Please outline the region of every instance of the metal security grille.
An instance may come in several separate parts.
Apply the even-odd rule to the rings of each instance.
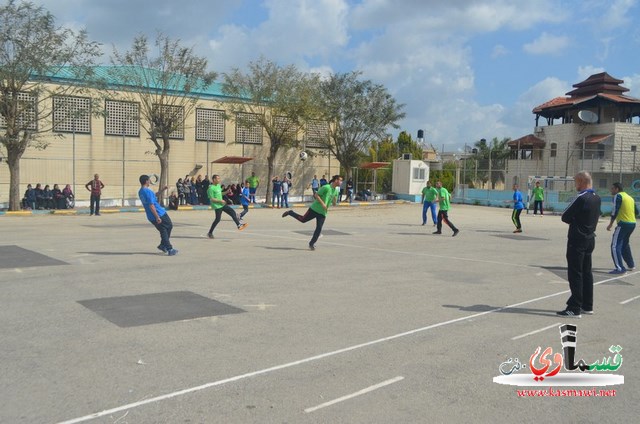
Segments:
[[[122,135],[134,137],[140,137],[139,112],[139,103],[107,100],[105,104],[106,113],[105,122],[105,135]]]
[[[328,123],[324,121],[312,120],[307,125],[305,136],[305,141],[306,147],[323,147],[327,145],[329,134],[329,130]]]
[[[224,111],[212,109],[196,108],[196,141],[205,141],[224,142],[225,140],[224,134],[225,126]]]
[[[288,117],[280,116],[274,116],[273,119],[274,128],[276,128],[279,133],[284,133],[290,141],[296,141],[296,128],[292,119]]]
[[[53,99],[53,115],[54,131],[59,132],[70,132],[91,134],[91,102],[89,98],[65,96],[55,96]]]
[[[236,141],[240,143],[253,144],[262,144],[262,128],[259,124],[257,114],[241,113],[236,113]]]
[[[169,139],[173,139],[184,140],[184,109],[182,106],[166,105],[160,105],[156,104],[153,108],[160,108],[160,113],[165,116],[170,117],[176,121],[173,122],[178,122],[180,123],[174,131],[169,134]]]
[[[20,112],[17,120],[17,124],[20,129],[37,130],[36,96],[24,92],[18,93],[18,105]],[[4,117],[0,115],[0,128],[6,128],[7,125]]]

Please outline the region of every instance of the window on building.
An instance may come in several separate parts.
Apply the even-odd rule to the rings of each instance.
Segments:
[[[106,100],[105,105],[106,116],[105,117],[105,135],[113,135],[135,137],[140,137],[139,111],[139,103],[109,100]]]
[[[636,152],[637,148],[637,147],[636,145],[632,145],[631,147],[631,151],[634,152]]]
[[[557,155],[557,143],[551,143],[550,148],[550,157],[556,157]]]
[[[89,98],[65,96],[55,96],[53,99],[53,111],[52,115],[53,123],[53,130],[56,132],[67,132],[89,134],[91,133],[91,102]]]
[[[297,127],[292,119],[288,117],[280,116],[273,116],[273,126],[276,131],[281,134],[285,136],[291,142],[295,142],[297,138]]]
[[[599,189],[605,189],[609,188],[608,186],[608,182],[606,178],[602,178],[604,179],[599,179]]]
[[[196,141],[221,142],[225,142],[225,126],[224,111],[212,109],[196,108]]]
[[[604,159],[605,155],[605,145],[603,144],[598,144],[597,153],[597,158],[600,159]]]
[[[262,144],[263,140],[263,132],[258,120],[258,115],[254,114],[238,112],[236,115],[236,140],[241,143],[252,144]]]
[[[18,116],[17,123],[20,129],[37,130],[37,109],[36,104],[37,99],[34,95],[24,92],[18,93],[18,106],[20,109]],[[0,128],[6,128],[6,121],[4,117],[0,115]]]
[[[184,140],[184,107],[180,106],[172,105],[161,105],[155,104],[153,108],[159,109],[161,116],[167,119],[167,122],[171,122],[175,124],[175,128],[169,135],[169,139]]]
[[[424,181],[426,177],[426,169],[424,168],[419,168],[415,167],[417,168],[413,168],[413,180],[422,181]]]
[[[308,123],[306,129],[304,138],[306,147],[312,147],[319,148],[324,147],[328,143],[329,135],[329,124],[325,121],[313,120]]]

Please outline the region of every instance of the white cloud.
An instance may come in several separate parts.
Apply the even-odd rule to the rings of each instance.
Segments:
[[[629,89],[630,91],[624,94],[636,98],[640,98],[640,74],[637,73],[629,76],[625,76],[620,79],[624,80],[623,86]]]
[[[617,28],[628,25],[632,22],[631,16],[634,16],[632,9],[637,6],[637,0],[616,0],[611,3],[604,3],[606,6],[604,16],[602,16],[601,25],[604,28]]]
[[[587,66],[581,66],[578,68],[577,75],[577,79],[578,79],[575,83],[583,81],[592,75],[600,73],[605,72],[605,69],[601,67],[598,67],[590,65],[585,65]]]
[[[495,45],[493,49],[491,54],[491,58],[495,59],[499,57],[505,56],[509,54],[509,50],[504,46],[500,44],[496,45]]]
[[[212,52],[213,61],[220,70],[227,70],[233,67],[240,67],[262,55],[279,63],[294,63],[302,68],[307,66],[306,58],[322,58],[326,61],[349,42],[346,20],[348,8],[344,0],[306,0],[293,3],[285,0],[267,0],[264,5],[268,12],[267,19],[252,28],[239,25],[224,25],[209,42]]]
[[[543,32],[537,39],[529,43],[523,45],[523,50],[527,53],[537,55],[559,55],[565,51],[570,45],[570,41],[568,37],[564,36],[556,36]]]
[[[531,133],[535,124],[535,116],[531,111],[536,107],[554,98],[563,96],[572,89],[571,84],[554,77],[547,77],[532,86],[519,96],[515,104],[510,110],[508,114],[505,118],[512,128],[520,129],[520,133],[511,138],[516,138]]]

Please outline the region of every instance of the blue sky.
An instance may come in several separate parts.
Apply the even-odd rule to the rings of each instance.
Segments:
[[[535,106],[570,91],[573,85],[602,70],[623,81],[631,96],[640,98],[640,0],[527,0],[368,0],[356,1],[334,0],[215,0],[108,0],[35,0],[56,16],[58,24],[76,29],[86,28],[91,39],[103,43],[106,59],[114,48],[127,49],[136,35],[143,33],[153,38],[158,30],[181,40],[209,60],[210,70],[223,73],[235,67],[242,68],[262,55],[282,65],[295,64],[299,69],[323,73],[361,71],[364,78],[385,85],[399,103],[405,104],[406,118],[398,124],[415,138],[418,129],[424,129],[426,140],[439,149],[454,150],[483,138],[504,137],[517,138],[533,132]],[[389,129],[394,138],[399,131]]]

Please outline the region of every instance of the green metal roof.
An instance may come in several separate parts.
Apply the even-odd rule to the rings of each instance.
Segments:
[[[132,86],[117,78],[112,71],[116,66],[95,66],[92,68],[93,74],[92,78],[88,80],[81,77],[78,68],[70,67],[63,67],[54,72],[48,73],[43,77],[34,76],[35,79],[44,79],[62,84],[106,84],[107,87],[113,89],[122,89]],[[222,90],[222,84],[218,82],[213,82],[204,90],[194,89],[190,91],[189,95],[198,96],[204,98],[231,99],[232,97],[224,94]],[[156,86],[152,86],[149,88],[161,90],[164,87]],[[158,72],[156,71],[147,69],[146,72]],[[182,90],[167,90],[177,92]],[[180,94],[184,94],[183,90]]]

